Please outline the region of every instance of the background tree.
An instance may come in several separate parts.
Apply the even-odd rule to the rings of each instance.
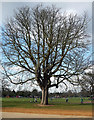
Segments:
[[[89,68],[88,68],[86,72],[85,72],[81,78],[81,80],[79,80],[81,86],[83,90],[88,91],[91,96],[94,97],[94,66],[93,66]]]
[[[7,76],[4,74],[3,69],[1,65],[1,60],[0,62],[0,96],[1,96],[3,91],[8,91],[9,90],[9,86],[10,86],[8,82]]]
[[[34,89],[32,92],[32,96],[38,96],[39,95],[37,89]]]
[[[29,7],[23,7],[19,9],[16,11],[14,17],[10,18],[5,25],[3,29],[2,27],[2,37],[3,41],[2,44],[3,54],[4,52],[3,58],[4,56],[3,62],[4,70],[7,77],[12,83],[17,84],[24,84],[25,82],[32,81],[32,83],[36,82],[37,81],[38,86],[41,88],[42,92],[42,97],[41,104],[48,104],[48,91],[50,87],[54,87],[58,88],[58,84],[64,83],[67,87],[66,80],[73,84],[78,84],[75,78],[75,76],[76,76],[83,73],[84,69],[86,69],[87,65],[87,61],[84,57],[86,51],[87,45],[87,40],[86,42],[87,34],[86,32],[87,28],[87,24],[88,22],[86,14],[79,16],[77,14],[73,15],[72,14],[68,15],[65,13],[59,12],[61,11],[53,6],[51,7],[44,7],[40,5],[35,8],[31,10]],[[54,77],[54,80],[51,78]]]
[[[8,90],[9,89],[9,85],[8,81],[4,78],[2,78],[2,91]]]

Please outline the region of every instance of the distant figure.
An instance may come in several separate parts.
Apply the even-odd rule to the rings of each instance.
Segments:
[[[66,102],[68,102],[68,98],[66,98]]]
[[[50,100],[52,101],[53,98],[51,96]]]
[[[81,98],[81,104],[83,104],[83,98]]]
[[[35,102],[37,102],[37,98],[35,98]]]

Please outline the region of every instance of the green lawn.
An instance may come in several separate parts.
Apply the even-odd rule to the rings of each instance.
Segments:
[[[42,106],[37,106],[37,104],[40,104],[40,100],[39,99],[37,103],[31,103],[29,102],[33,99],[29,98],[2,98],[2,107],[10,107],[25,108],[39,108],[39,109],[43,108],[47,109],[45,108],[54,109],[60,109],[64,110],[62,109],[67,110],[84,110],[88,111],[92,110],[92,105],[91,103],[87,103],[81,104],[80,102],[80,98],[69,98],[69,102],[67,103],[65,102],[65,98],[58,98],[52,99],[54,100],[49,99],[49,104],[54,105],[52,106],[48,106],[40,107]],[[87,99],[89,98],[84,98],[84,102],[86,102],[91,101]]]

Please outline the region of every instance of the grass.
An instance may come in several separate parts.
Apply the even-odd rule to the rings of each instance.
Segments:
[[[54,100],[49,99],[49,104],[54,106],[46,106],[42,107],[37,105],[38,104],[40,104],[40,100],[39,98],[37,103],[31,103],[29,102],[33,99],[31,98],[2,98],[2,107],[9,107],[24,108],[25,108],[42,109],[40,108],[49,109],[55,109],[70,110],[83,110],[88,111],[92,110],[92,105],[91,103],[87,103],[81,104],[80,102],[80,98],[76,97],[78,98],[69,98],[69,102],[67,103],[65,102],[65,98],[58,98],[52,99]],[[84,102],[86,102],[91,101],[87,99],[89,98],[84,98]]]

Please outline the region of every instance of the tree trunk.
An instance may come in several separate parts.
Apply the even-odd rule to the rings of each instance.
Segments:
[[[42,88],[42,97],[41,104],[44,105],[48,105],[48,88],[46,87],[44,88]]]

